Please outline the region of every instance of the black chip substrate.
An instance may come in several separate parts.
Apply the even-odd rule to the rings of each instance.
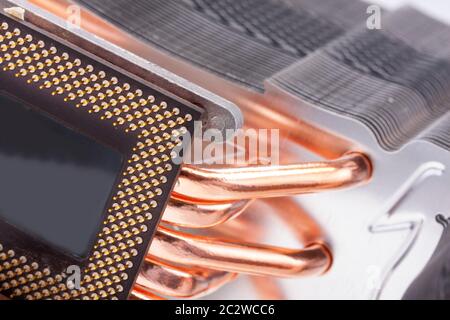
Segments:
[[[173,160],[173,149],[182,143],[181,135],[193,129],[193,122],[202,116],[199,108],[133,76],[110,64],[45,33],[7,16],[0,15],[0,84],[2,92],[0,99],[0,234],[0,293],[12,299],[121,299],[127,298],[146,253],[179,171],[179,166]],[[81,282],[79,288],[67,284],[69,266],[78,266],[81,271]]]

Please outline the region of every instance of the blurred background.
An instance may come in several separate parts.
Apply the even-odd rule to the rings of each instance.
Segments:
[[[434,17],[435,18],[450,24],[450,1],[444,0],[382,0],[374,0],[369,2],[380,5],[388,9],[395,9],[403,5],[411,5],[420,10]]]

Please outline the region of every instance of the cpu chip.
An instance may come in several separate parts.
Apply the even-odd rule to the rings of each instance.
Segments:
[[[180,167],[172,158],[181,156],[173,151],[183,144],[182,135],[193,130],[193,122],[201,117],[201,108],[141,80],[113,65],[42,31],[37,30],[5,15],[0,15],[0,170],[0,294],[13,299],[127,299],[177,177]],[[79,287],[70,279],[77,267],[80,271]]]

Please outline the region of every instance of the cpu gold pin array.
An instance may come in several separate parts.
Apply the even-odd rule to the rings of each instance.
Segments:
[[[0,244],[0,280],[1,284],[0,288],[0,292],[3,292],[7,290],[13,290],[12,296],[19,296],[22,294],[31,292],[38,289],[42,284],[41,280],[50,275],[50,268],[43,268],[41,271],[39,264],[35,262],[29,263],[27,258],[23,256],[16,257],[16,254],[14,250],[5,250],[4,246]]]
[[[81,58],[73,58],[66,52],[59,53],[55,45],[47,46],[44,40],[36,39],[30,34],[24,34],[18,27],[9,32],[9,26],[5,22],[0,25],[0,52],[0,64],[7,62],[2,70],[14,73],[15,77],[24,78],[27,84],[33,85],[53,96],[64,95],[63,100],[70,106],[83,109],[105,121],[111,121],[112,125],[122,129],[127,133],[136,132],[139,138],[129,159],[130,164],[119,185],[96,243],[83,277],[80,290],[69,289],[63,282],[64,274],[51,275],[47,267],[45,274],[38,270],[39,282],[35,283],[36,275],[25,282],[21,281],[15,283],[14,297],[25,295],[25,299],[39,299],[43,298],[66,299],[74,298],[83,299],[117,298],[116,294],[124,290],[122,283],[128,279],[127,271],[135,266],[131,259],[139,254],[135,247],[143,243],[142,235],[148,231],[146,223],[152,219],[151,209],[160,205],[155,199],[163,194],[161,186],[168,182],[165,174],[173,170],[173,166],[167,162],[172,158],[168,153],[182,142],[178,137],[186,132],[185,123],[193,120],[189,113],[181,117],[179,108],[175,107],[168,111],[168,105],[164,100],[155,105],[155,98],[152,94],[144,98],[142,88],[134,88],[127,82],[122,83],[117,77],[102,70],[95,70],[91,63],[84,64]]]

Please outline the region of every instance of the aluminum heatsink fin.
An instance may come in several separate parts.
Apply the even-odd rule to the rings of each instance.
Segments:
[[[411,8],[404,8],[384,16],[382,30],[369,30],[364,26],[355,29],[273,77],[270,82],[322,108],[351,117],[365,124],[372,132],[380,145],[387,150],[396,150],[414,139],[424,139],[430,141],[445,139],[445,123],[432,127],[449,110],[450,92],[450,53],[440,47],[450,39],[450,27],[431,19]]]
[[[366,5],[356,1],[340,0],[314,6],[312,2],[300,2],[290,6],[284,2],[271,0],[223,1],[193,0],[180,1],[172,0],[133,1],[127,0],[118,0],[113,3],[97,0],[90,1],[78,0],[78,2],[107,20],[139,38],[171,54],[188,61],[209,71],[257,91],[263,91],[263,81],[343,33],[349,26],[361,22],[364,17],[360,15],[352,15],[348,14],[357,7],[364,14]],[[349,10],[351,1],[353,8]]]

